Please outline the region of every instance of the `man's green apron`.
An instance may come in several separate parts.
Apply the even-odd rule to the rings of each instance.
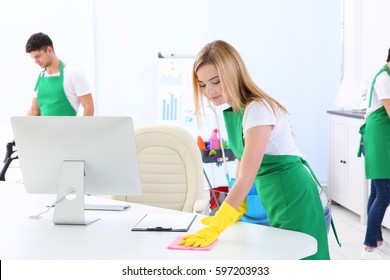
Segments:
[[[386,111],[384,105],[370,114],[366,119],[366,123],[361,126],[359,133],[362,134],[362,142],[359,149],[358,156],[360,157],[362,151],[360,147],[364,146],[365,165],[366,177],[368,179],[390,179],[390,119]],[[385,71],[390,77],[390,71],[387,63],[378,73],[375,77],[371,87],[368,107],[371,107],[372,97],[375,82],[377,77]]]
[[[306,233],[314,237],[317,241],[317,253],[304,259],[318,259],[325,260],[330,259],[325,219],[319,195],[316,184],[305,167],[302,160],[299,156],[285,155],[278,156],[274,155],[264,155],[263,159],[255,180],[257,191],[268,216],[270,226],[285,229]],[[231,108],[224,110],[224,118],[230,146],[237,159],[241,160],[244,148],[244,143],[242,135],[242,112],[233,112]]]
[[[63,84],[64,78],[64,73],[63,64],[60,60],[60,76],[44,76],[46,69],[41,72],[34,90],[38,92],[37,97],[37,101],[41,112],[41,116],[76,116],[76,112],[70,103],[65,93]]]

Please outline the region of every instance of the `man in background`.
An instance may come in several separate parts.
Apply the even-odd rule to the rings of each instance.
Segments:
[[[84,116],[94,116],[94,104],[93,99],[88,81],[82,71],[74,69],[61,61],[57,56],[54,50],[53,43],[49,36],[43,33],[37,33],[30,36],[26,44],[26,51],[43,70],[39,76],[35,88],[35,95],[33,98],[31,107],[27,114],[30,116],[76,116],[81,103],[84,110]]]

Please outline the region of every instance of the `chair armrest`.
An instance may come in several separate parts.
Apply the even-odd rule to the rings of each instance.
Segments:
[[[208,201],[206,199],[203,199],[195,201],[193,210],[194,210],[195,213],[204,214],[208,215]]]

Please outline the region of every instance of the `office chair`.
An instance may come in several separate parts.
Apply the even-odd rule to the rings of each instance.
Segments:
[[[6,176],[7,170],[9,174],[11,175],[7,176],[7,181],[13,181],[16,183],[23,183],[23,181],[19,165],[19,163],[18,163],[11,165],[12,162],[17,162],[18,157],[17,152],[15,148],[15,141],[13,141],[6,144],[6,153],[5,158],[3,162],[4,164],[0,172],[0,181],[6,181]]]
[[[13,160],[18,158],[18,156],[11,156],[17,151],[14,149],[15,145],[15,141],[7,143],[6,148],[6,153],[4,161],[3,160],[4,165],[1,171],[0,172],[0,181],[5,181],[5,175],[10,165]]]
[[[142,196],[112,196],[116,199],[159,207],[189,212],[205,213],[208,202],[204,198],[204,187],[203,168],[201,156],[196,140],[189,132],[180,127],[172,125],[150,125],[135,129],[135,133],[142,189]]]

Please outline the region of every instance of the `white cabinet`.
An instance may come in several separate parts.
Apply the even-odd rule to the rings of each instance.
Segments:
[[[365,178],[364,157],[357,157],[357,153],[360,141],[359,127],[364,123],[363,115],[354,113],[347,114],[343,111],[328,111],[329,117],[329,172],[328,181],[330,196],[331,200],[358,214],[361,218],[361,223],[366,223],[366,212],[368,189],[367,181]]]

